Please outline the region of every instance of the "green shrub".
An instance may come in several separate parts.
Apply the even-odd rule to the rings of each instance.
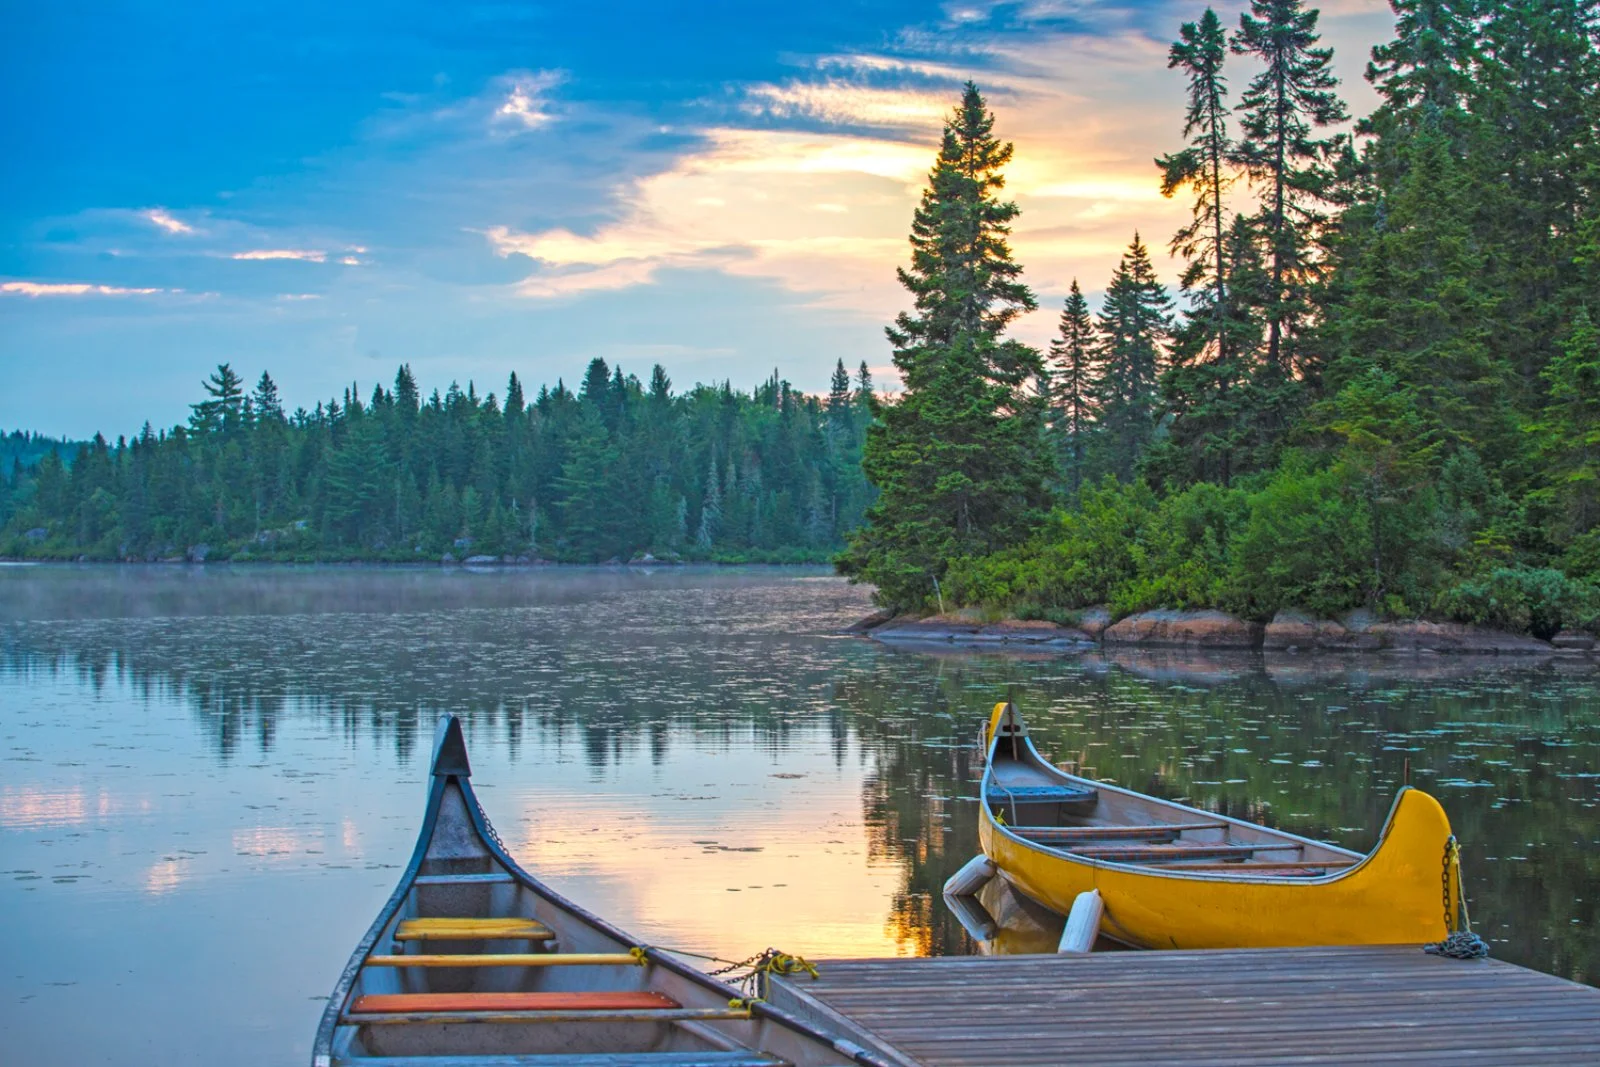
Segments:
[[[1600,613],[1600,590],[1586,581],[1571,578],[1554,568],[1500,567],[1482,576],[1462,580],[1438,596],[1434,610],[1457,621],[1515,632],[1525,632],[1546,640],[1564,627],[1594,629]]]
[[[1199,483],[1163,500],[1133,547],[1134,575],[1113,588],[1109,599],[1112,613],[1119,616],[1159,607],[1194,609],[1214,607],[1224,599],[1229,573],[1230,548],[1248,513],[1248,494],[1208,483]]]
[[[1108,602],[1114,590],[1138,576],[1135,547],[1155,510],[1155,498],[1145,484],[1120,485],[1110,478],[1098,485],[1083,487],[1074,510],[1059,509],[1052,513],[1041,531],[1023,545],[984,558],[955,560],[946,577],[946,597],[954,603],[970,605],[1027,605],[1040,617],[1052,617],[1047,613]]]
[[[1369,522],[1365,502],[1347,492],[1341,473],[1333,470],[1312,470],[1299,463],[1286,463],[1259,492],[1250,495],[1248,517],[1233,549],[1229,576],[1218,605],[1247,617],[1266,620],[1283,607],[1303,608],[1330,617],[1362,604],[1370,566],[1367,556]]]

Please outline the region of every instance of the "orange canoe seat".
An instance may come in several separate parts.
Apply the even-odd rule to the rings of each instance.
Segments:
[[[376,1014],[432,1012],[569,1011],[621,1011],[681,1008],[679,1002],[660,993],[645,991],[580,991],[576,992],[492,992],[470,993],[372,994],[357,997],[350,1009],[352,1014]]]

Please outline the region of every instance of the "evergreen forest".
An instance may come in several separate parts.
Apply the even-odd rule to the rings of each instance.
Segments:
[[[409,366],[401,366],[391,389],[378,385],[364,401],[354,386],[335,399],[287,414],[274,380],[264,371],[253,389],[226,363],[209,376],[186,424],[109,443],[100,435],[69,455],[14,433],[18,451],[0,485],[0,556],[104,560],[423,560],[482,558],[598,562],[640,559],[793,562],[825,560],[860,519],[871,493],[860,473],[860,451],[871,413],[872,383],[864,365],[854,380],[839,363],[828,396],[804,396],[776,375],[747,394],[724,383],[677,393],[659,364],[646,383],[595,358],[575,393],[561,382],[529,399],[513,372],[502,396],[480,396],[472,383],[423,396]],[[19,451],[31,442],[36,463]]]
[[[1114,617],[1152,608],[1219,608],[1262,621],[1285,609],[1456,619],[1547,636],[1562,628],[1596,627],[1600,562],[1600,6],[1592,0],[1393,0],[1394,37],[1372,50],[1365,75],[1382,101],[1370,116],[1351,118],[1313,9],[1299,0],[1255,0],[1231,27],[1210,8],[1176,29],[1167,64],[1187,88],[1187,109],[1173,117],[1172,151],[1153,162],[1151,181],[1192,208],[1187,224],[1163,238],[1183,271],[1175,293],[1158,280],[1146,234],[1133,233],[1096,309],[1076,281],[1062,303],[1056,340],[1041,352],[1008,335],[1013,319],[1038,305],[1009,244],[1019,208],[1005,197],[1004,169],[1013,156],[976,86],[969,84],[952,114],[912,226],[910,263],[899,275],[914,304],[887,331],[905,391],[868,429],[862,466],[879,495],[837,562],[844,573],[875,586],[884,606],[913,612],[964,604],[989,612],[1069,621],[1084,606],[1108,604]]]
[[[725,383],[676,392],[660,366],[643,382],[595,359],[575,393],[559,382],[528,400],[514,374],[500,397],[454,386],[425,398],[407,366],[392,384],[287,414],[269,374],[250,387],[225,363],[209,379],[186,425],[75,446],[12,433],[0,482],[0,555],[39,558],[429,559],[483,556],[592,562],[641,558],[833,561],[897,612],[972,606],[986,613],[1069,620],[1081,609],[1218,608],[1261,621],[1284,609],[1457,619],[1547,636],[1563,628],[1600,629],[1600,4],[1595,0],[1393,0],[1393,37],[1373,49],[1364,72],[1381,103],[1359,118],[1345,105],[1315,8],[1299,0],[1254,0],[1231,26],[1210,8],[1177,27],[1163,72],[1187,89],[1168,152],[1152,162],[1149,181],[1190,210],[1175,234],[1133,233],[1108,278],[1073,281],[1044,350],[1020,342],[1011,327],[1040,304],[1010,246],[1020,208],[1005,195],[1012,154],[977,86],[968,83],[951,113],[910,230],[910,260],[897,273],[911,304],[886,330],[903,391],[887,400],[839,363],[827,396],[802,395],[776,376],[746,394]],[[1175,291],[1157,275],[1152,242],[1179,261]]]

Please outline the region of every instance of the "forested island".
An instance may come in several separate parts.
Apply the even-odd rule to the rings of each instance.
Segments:
[[[81,445],[71,460],[31,439],[42,458],[27,466],[18,455],[0,489],[0,554],[21,558],[115,560],[428,561],[472,559],[589,562],[636,559],[795,562],[826,560],[861,516],[871,493],[860,472],[860,451],[872,404],[872,383],[864,365],[854,383],[841,362],[826,397],[804,396],[776,375],[747,394],[724,383],[677,393],[659,364],[646,383],[595,358],[575,392],[559,381],[529,400],[513,372],[502,397],[455,385],[423,397],[409,366],[400,367],[392,387],[376,386],[364,401],[354,387],[309,411],[285,412],[275,381],[264,371],[252,389],[225,363],[208,379],[186,425]]]
[[[1156,278],[1144,240],[1133,236],[1096,316],[1075,287],[1062,308],[1058,338],[1043,354],[1006,336],[1013,319],[1037,305],[1007,242],[1018,209],[1001,195],[1011,152],[973,85],[956,108],[913,226],[911,266],[900,275],[916,304],[888,332],[906,391],[869,430],[863,465],[881,494],[840,560],[845,573],[875,585],[882,604],[903,612],[970,604],[997,614],[1070,621],[1087,605],[1108,605],[1110,618],[1153,608],[1216,608],[1259,622],[1288,607],[1329,618],[1358,607],[1380,617],[1431,616],[1538,634],[1596,625],[1600,551],[1600,65],[1595,5],[1581,0],[1395,0],[1395,38],[1374,49],[1366,74],[1383,103],[1351,127],[1317,29],[1318,12],[1294,0],[1255,0],[1231,33],[1212,10],[1181,27],[1168,59],[1189,85],[1182,139],[1152,173],[1164,193],[1193,198],[1192,221],[1169,240],[1184,265],[1180,308]],[[1235,56],[1252,63],[1236,102],[1229,79]]]
[[[1152,608],[1214,608],[1262,622],[1281,610],[1453,619],[1539,635],[1600,627],[1600,33],[1590,0],[1394,0],[1394,38],[1373,49],[1366,75],[1382,103],[1353,122],[1318,32],[1318,12],[1298,0],[1256,0],[1230,29],[1212,9],[1179,28],[1167,64],[1188,86],[1188,104],[1149,180],[1194,204],[1191,221],[1165,242],[1184,267],[1175,295],[1158,280],[1145,237],[1134,233],[1096,309],[1074,281],[1046,352],[1012,337],[1014,320],[1039,306],[1008,241],[1020,209],[1003,195],[1012,152],[975,84],[955,106],[911,227],[911,261],[899,273],[913,303],[887,330],[903,391],[880,399],[839,363],[827,397],[802,396],[776,377],[747,395],[722,384],[675,394],[659,366],[646,384],[595,360],[575,394],[559,383],[528,403],[514,375],[500,398],[454,387],[424,400],[406,367],[392,386],[286,415],[266,374],[252,391],[222,366],[187,425],[16,464],[0,489],[0,553],[16,557],[147,559],[208,553],[253,559],[460,558],[808,560],[829,557],[893,611],[914,614],[965,606],[990,615],[1066,621],[1099,604],[1114,618]]]

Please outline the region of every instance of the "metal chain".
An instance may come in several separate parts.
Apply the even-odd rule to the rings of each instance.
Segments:
[[[488,836],[491,840],[502,852],[506,852],[506,846],[489,819],[486,812],[474,793],[472,798],[478,817]]]
[[[1472,931],[1460,872],[1459,846],[1453,834],[1447,838],[1444,848],[1441,875],[1442,903],[1444,922],[1447,935],[1442,941],[1424,945],[1424,952],[1457,959],[1474,959],[1488,957],[1489,946]],[[1457,909],[1451,908],[1452,873],[1456,895]]]

